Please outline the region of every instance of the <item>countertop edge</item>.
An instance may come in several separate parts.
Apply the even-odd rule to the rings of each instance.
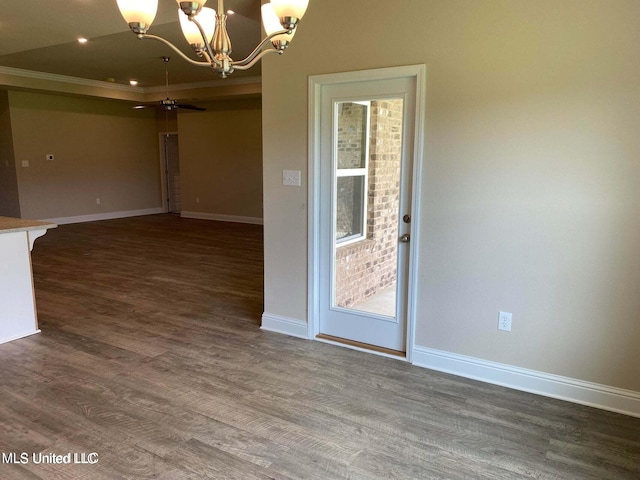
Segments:
[[[46,230],[56,228],[58,224],[34,220],[21,219],[9,217],[0,217],[0,234],[34,231],[37,230]]]

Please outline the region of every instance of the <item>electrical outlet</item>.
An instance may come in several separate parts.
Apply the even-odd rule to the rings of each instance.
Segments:
[[[101,200],[100,198],[96,198],[96,204],[99,205],[101,204]]]
[[[46,154],[46,160],[49,161],[53,161],[54,159],[54,155],[52,154]]]
[[[512,323],[512,313],[499,311],[499,318],[498,329],[504,331],[511,331]]]

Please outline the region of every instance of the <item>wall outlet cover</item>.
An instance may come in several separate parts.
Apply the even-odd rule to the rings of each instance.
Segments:
[[[512,321],[512,313],[499,311],[499,318],[498,329],[504,331],[511,331]]]

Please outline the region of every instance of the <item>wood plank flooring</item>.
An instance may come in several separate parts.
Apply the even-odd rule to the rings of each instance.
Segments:
[[[0,463],[0,479],[318,479],[474,479],[640,479],[640,419],[584,407],[422,369],[397,360],[259,330],[262,308],[262,227],[184,219],[169,215],[153,216],[61,226],[37,241],[32,255],[41,334],[0,346],[0,453],[29,454],[28,464]],[[33,464],[31,454],[61,454],[97,452],[97,464]]]

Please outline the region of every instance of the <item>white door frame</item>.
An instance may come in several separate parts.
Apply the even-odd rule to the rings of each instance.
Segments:
[[[412,355],[415,344],[415,329],[418,255],[419,251],[419,228],[421,196],[421,176],[423,160],[426,77],[426,65],[412,65],[369,70],[310,76],[308,83],[309,139],[308,162],[308,291],[308,338],[315,340],[320,328],[319,275],[320,251],[320,110],[321,89],[325,85],[351,83],[355,82],[409,77],[415,80],[416,90],[414,149],[412,189],[412,221],[410,225],[411,241],[409,245],[410,262],[408,276],[408,291],[406,360],[412,363]],[[345,347],[361,350],[380,355],[387,355],[371,350],[365,350],[340,344]]]

